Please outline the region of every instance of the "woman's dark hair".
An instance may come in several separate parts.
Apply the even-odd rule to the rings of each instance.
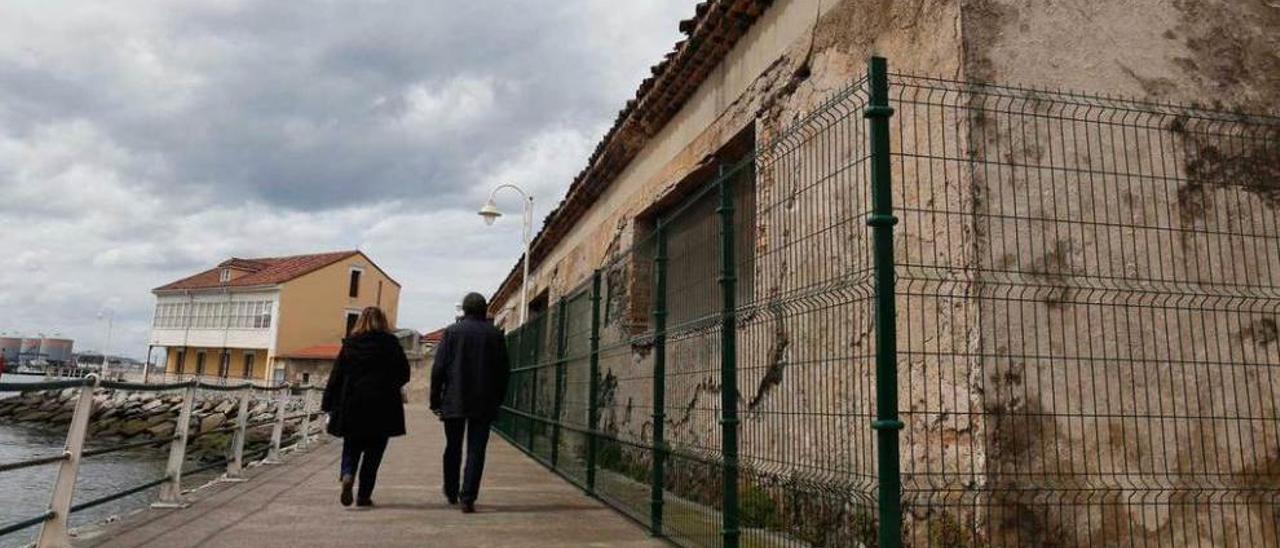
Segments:
[[[385,315],[381,309],[375,306],[371,306],[363,309],[352,329],[351,336],[356,336],[371,332],[377,332],[390,333],[390,326]]]
[[[468,316],[476,316],[483,317],[486,315],[488,306],[485,297],[478,293],[473,292],[468,294],[463,298],[462,305],[463,313]]]

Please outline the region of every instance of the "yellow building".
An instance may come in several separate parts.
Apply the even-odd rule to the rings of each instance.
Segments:
[[[288,374],[286,356],[317,356],[321,350],[335,349],[365,306],[381,306],[393,327],[396,323],[400,286],[363,253],[356,250],[294,256],[251,259],[230,258],[215,267],[154,289],[157,301],[150,344],[166,349],[166,373],[276,382],[305,380]]]

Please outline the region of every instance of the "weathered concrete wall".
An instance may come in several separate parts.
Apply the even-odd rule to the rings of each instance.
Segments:
[[[1280,442],[1275,435],[1280,347],[1274,342],[1280,262],[1275,243],[1280,233],[1280,151],[1276,127],[1205,119],[1213,114],[1143,113],[1163,109],[1141,106],[1117,110],[1063,106],[1046,97],[968,120],[974,162],[1002,167],[974,172],[972,212],[981,362],[971,390],[982,395],[986,463],[974,463],[984,476],[978,500],[991,511],[965,541],[1019,544],[1110,544],[1144,542],[1174,545],[1258,545],[1279,543],[1272,507]],[[1280,112],[1280,9],[1260,0],[1060,3],[1039,0],[966,2],[963,14],[966,77],[978,80],[1020,83],[1256,112]]]

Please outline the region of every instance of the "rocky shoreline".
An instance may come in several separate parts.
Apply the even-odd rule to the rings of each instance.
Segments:
[[[173,436],[178,415],[182,406],[182,392],[142,392],[95,388],[93,408],[88,428],[87,445],[91,447],[169,438]],[[20,424],[40,428],[66,427],[71,421],[79,388],[69,388],[64,390],[30,391],[0,401],[0,423]],[[239,412],[239,393],[199,390],[192,410],[190,434],[209,432],[234,424]],[[227,457],[233,432],[218,432],[201,436],[188,442],[187,458],[203,462],[213,462]],[[275,395],[256,392],[251,398],[248,407],[248,424],[272,421],[276,415]],[[246,453],[270,444],[273,423],[249,429],[246,436]],[[295,397],[286,405],[286,415],[301,412],[303,402]],[[293,435],[299,426],[298,421],[285,421],[285,440]],[[152,451],[167,451],[168,444],[157,444]]]

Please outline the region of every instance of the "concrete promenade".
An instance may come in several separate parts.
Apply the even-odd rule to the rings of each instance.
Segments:
[[[249,482],[222,484],[192,493],[192,506],[181,510],[146,510],[110,524],[82,530],[75,545],[89,547],[349,547],[353,546],[430,547],[666,546],[635,525],[535,463],[495,435],[490,444],[485,480],[476,514],[466,515],[444,501],[439,484],[442,426],[421,406],[407,407],[409,435],[392,440],[380,472],[374,510],[350,509],[338,505],[337,467],[340,456],[340,439],[313,447],[309,452],[289,455],[284,466],[257,466],[248,471]]]

